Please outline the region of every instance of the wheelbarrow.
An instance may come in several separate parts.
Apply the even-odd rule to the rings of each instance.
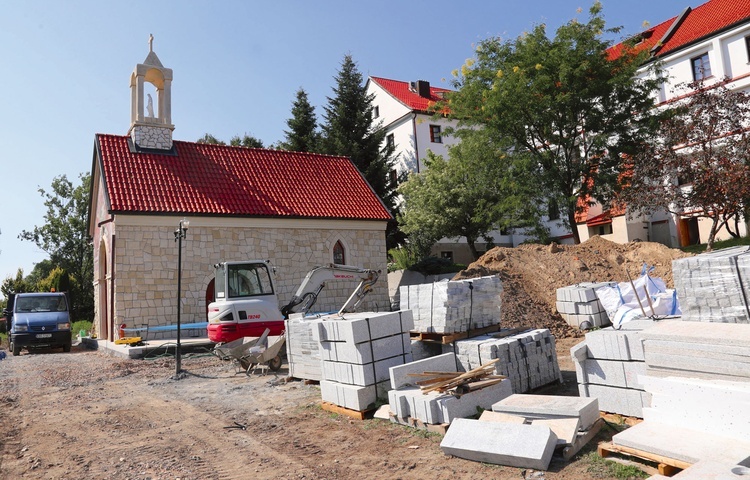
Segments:
[[[244,338],[236,340],[214,348],[214,353],[223,360],[232,360],[236,369],[236,374],[243,370],[248,376],[257,368],[267,368],[275,372],[281,368],[282,362],[280,351],[285,344],[285,336],[282,334],[272,345],[268,345],[268,335],[271,330],[267,328],[259,338],[245,342]]]

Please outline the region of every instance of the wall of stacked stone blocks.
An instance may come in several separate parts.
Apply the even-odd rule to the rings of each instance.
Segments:
[[[182,263],[181,322],[200,322],[206,319],[206,289],[214,275],[213,264],[223,261],[233,261],[255,259],[272,259],[271,265],[276,268],[277,297],[282,305],[289,301],[309,270],[332,262],[332,247],[339,240],[346,246],[347,264],[383,271],[381,277],[359,309],[371,311],[390,311],[386,277],[385,235],[383,231],[354,230],[217,228],[191,226],[183,242]],[[177,271],[177,248],[172,229],[166,227],[159,230],[152,227],[118,226],[115,251],[117,268],[114,281],[115,324],[126,323],[130,325],[170,325],[176,323]],[[357,285],[358,281],[329,282],[314,307],[315,311],[338,311]]]

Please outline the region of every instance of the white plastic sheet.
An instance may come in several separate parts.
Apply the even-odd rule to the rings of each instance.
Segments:
[[[650,318],[681,315],[678,298],[674,289],[667,289],[663,279],[656,277],[650,277],[649,272],[654,269],[644,265],[640,276],[631,282],[622,282],[612,286],[602,287],[596,290],[596,294],[615,328],[619,328],[624,323],[637,318]]]

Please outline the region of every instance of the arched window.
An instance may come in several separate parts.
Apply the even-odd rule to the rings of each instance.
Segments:
[[[333,263],[342,265],[346,263],[345,254],[345,249],[341,241],[337,241],[333,248]]]

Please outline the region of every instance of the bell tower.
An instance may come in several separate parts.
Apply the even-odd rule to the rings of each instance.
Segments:
[[[173,145],[172,138],[172,133],[174,129],[171,118],[171,92],[172,70],[164,67],[153,50],[153,35],[149,35],[149,54],[142,64],[137,64],[130,78],[131,98],[131,122],[128,134],[136,148],[159,150],[171,150]],[[144,94],[144,82],[150,83],[156,90],[156,97],[155,101],[149,93]]]

